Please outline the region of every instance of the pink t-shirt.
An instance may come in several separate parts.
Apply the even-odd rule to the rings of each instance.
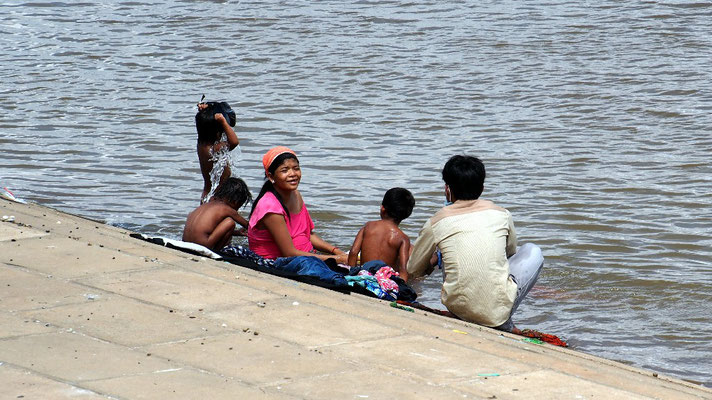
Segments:
[[[277,245],[268,229],[259,229],[255,227],[262,219],[267,214],[271,213],[283,215],[285,219],[289,233],[292,239],[294,245],[297,250],[309,252],[314,250],[310,240],[311,233],[314,229],[314,225],[305,203],[299,213],[295,214],[291,214],[291,218],[288,218],[284,209],[273,193],[267,192],[259,201],[254,210],[250,218],[248,226],[248,239],[249,247],[252,251],[261,256],[267,258],[274,259],[282,256]]]

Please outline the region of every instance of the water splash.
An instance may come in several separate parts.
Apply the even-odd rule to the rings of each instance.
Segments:
[[[203,203],[209,201],[213,196],[216,189],[220,182],[220,179],[226,167],[229,165],[231,177],[235,174],[237,163],[241,156],[241,149],[239,145],[231,152],[228,145],[220,146],[217,151],[214,150],[216,146],[210,151],[210,161],[214,164],[210,174],[211,188],[209,192],[202,201]],[[227,143],[226,133],[223,133],[221,139],[216,144],[220,142]]]

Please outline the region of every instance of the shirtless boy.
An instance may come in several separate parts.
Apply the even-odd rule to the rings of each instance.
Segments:
[[[199,244],[217,251],[230,244],[233,235],[242,235],[245,230],[235,230],[237,223],[246,229],[249,223],[236,211],[253,197],[250,193],[243,179],[230,177],[219,186],[211,200],[201,205],[188,215],[183,233],[182,240]]]
[[[381,220],[368,222],[359,231],[350,250],[347,263],[351,266],[356,266],[359,254],[361,265],[370,261],[379,260],[395,269],[403,280],[407,280],[407,272],[406,267],[410,253],[410,239],[399,228],[399,223],[411,215],[415,202],[411,192],[402,188],[392,188],[385,193],[380,210]]]
[[[198,135],[197,146],[197,152],[202,175],[204,180],[204,186],[201,197],[201,204],[210,199],[205,198],[211,192],[212,184],[210,175],[213,168],[214,160],[213,155],[221,151],[226,145],[230,151],[239,145],[239,140],[230,123],[235,121],[229,121],[223,113],[218,111],[222,111],[224,107],[219,107],[224,104],[229,109],[228,103],[199,103],[195,121]],[[219,181],[221,183],[231,176],[231,172],[229,162],[225,167]],[[226,135],[227,141],[220,141],[223,131]],[[218,109],[215,108],[215,104],[218,104]]]

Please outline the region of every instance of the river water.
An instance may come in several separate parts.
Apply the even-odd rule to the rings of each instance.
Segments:
[[[608,1],[353,1],[91,1],[0,2],[0,103],[0,183],[24,199],[146,233],[178,238],[187,213],[198,204],[202,185],[195,149],[194,106],[204,93],[208,99],[228,101],[237,113],[242,152],[236,171],[256,194],[262,182],[261,155],[272,145],[286,145],[298,152],[303,170],[302,191],[322,237],[346,249],[363,222],[377,217],[381,196],[390,187],[403,186],[415,193],[417,209],[401,226],[414,240],[421,225],[444,201],[440,169],[449,156],[460,152],[481,157],[489,170],[484,196],[512,211],[520,240],[541,245],[547,261],[538,284],[514,317],[519,326],[557,334],[578,350],[712,386],[712,238],[712,116],[712,3],[705,1],[630,2]],[[438,274],[417,285],[426,304],[438,305]]]

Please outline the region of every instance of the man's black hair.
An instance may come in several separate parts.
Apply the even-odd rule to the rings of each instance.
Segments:
[[[452,195],[458,200],[477,200],[483,191],[486,174],[485,167],[481,160],[473,156],[455,155],[447,161],[442,171],[442,175],[443,179],[448,186]]]
[[[271,192],[275,196],[282,206],[286,214],[288,219],[291,218],[289,211],[280,194],[276,190],[272,182],[268,180],[266,180],[261,189],[256,199],[254,200],[250,214],[251,216],[256,206],[260,200],[267,192]],[[273,175],[278,167],[284,163],[288,159],[293,159],[300,162],[295,154],[286,152],[288,153],[283,153],[276,157],[268,168],[268,172]]]
[[[389,216],[397,223],[399,223],[410,216],[415,204],[414,198],[410,191],[404,188],[396,187],[388,190],[385,194],[382,203],[386,213]]]
[[[219,185],[214,194],[213,198],[229,202],[237,205],[237,208],[241,207],[248,202],[252,200],[252,196],[245,182],[240,178],[231,177]]]

